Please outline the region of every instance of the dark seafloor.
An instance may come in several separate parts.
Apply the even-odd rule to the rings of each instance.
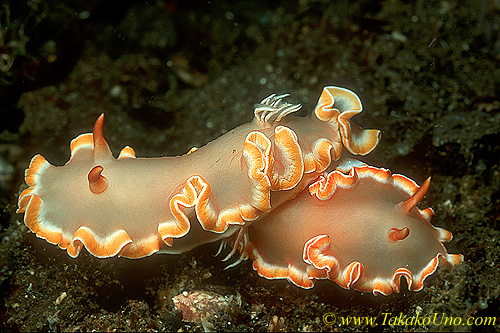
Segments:
[[[500,327],[500,145],[500,1],[492,1],[336,1],[103,1],[5,0],[0,6],[0,196],[1,211],[0,280],[1,286],[0,329],[16,331],[352,331],[498,331]],[[22,223],[23,216],[15,213],[17,194],[24,188],[23,173],[33,155],[39,152],[53,164],[62,165],[69,159],[69,141],[79,134],[90,131],[99,113],[106,113],[105,135],[115,154],[125,145],[131,145],[140,156],[160,156],[185,153],[252,119],[253,104],[272,93],[291,93],[287,101],[303,103],[302,115],[310,113],[325,85],[343,86],[359,94],[365,111],[355,119],[360,126],[383,130],[381,143],[364,161],[406,175],[420,183],[432,175],[431,190],[419,207],[433,206],[435,214],[431,222],[452,232],[455,238],[447,246],[449,253],[463,253],[465,261],[451,271],[440,269],[426,280],[423,291],[394,294],[386,297],[344,290],[331,281],[319,281],[312,290],[302,290],[284,280],[269,281],[256,275],[249,260],[229,270],[215,253],[219,244],[210,244],[181,255],[156,255],[140,260],[94,258],[84,250],[75,260],[57,247],[35,237]],[[207,318],[198,323],[182,322],[182,313],[173,306],[172,297],[192,290],[221,302],[207,309]],[[442,315],[454,318],[456,325],[435,325],[421,321],[413,325],[381,325],[385,313],[406,318]],[[340,316],[376,316],[378,326],[341,324]],[[466,325],[467,318],[488,318],[496,319],[495,325]],[[322,317],[329,312],[336,315],[337,323],[326,326]]]

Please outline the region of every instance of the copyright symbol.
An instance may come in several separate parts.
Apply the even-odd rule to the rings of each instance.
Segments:
[[[336,321],[336,317],[335,317],[334,313],[325,313],[323,316],[323,323],[328,326],[334,325]]]

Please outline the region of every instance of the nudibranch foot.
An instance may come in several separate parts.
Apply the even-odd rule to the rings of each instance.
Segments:
[[[240,237],[231,244],[240,251],[240,259],[251,258],[258,274],[269,279],[287,279],[301,288],[312,288],[317,279],[329,279],[344,288],[385,295],[400,291],[400,281],[403,276],[407,280],[408,290],[417,291],[422,289],[424,280],[435,271],[440,264],[451,267],[463,261],[463,255],[449,254],[443,244],[453,239],[451,233],[441,228],[436,228],[429,222],[433,211],[429,208],[422,210],[416,207],[429,188],[429,179],[420,187],[413,181],[401,175],[394,175],[388,170],[365,165],[352,167],[348,174],[336,170],[310,184],[309,191],[302,192],[294,200],[281,205],[261,220],[246,227],[244,237]]]
[[[288,95],[271,95],[255,106],[254,121],[240,126],[202,147],[182,156],[157,158],[137,158],[134,150],[126,145],[116,159],[104,137],[104,114],[98,117],[92,133],[81,134],[70,142],[70,160],[63,166],[53,166],[40,155],[35,155],[26,171],[25,180],[29,187],[20,194],[18,213],[25,213],[24,223],[38,236],[66,250],[70,256],[76,257],[84,246],[91,254],[100,257],[120,256],[138,258],[156,253],[180,253],[205,243],[225,238],[296,196],[327,169],[334,169],[341,164],[342,145],[352,154],[365,155],[377,145],[380,131],[364,130],[353,123],[351,118],[362,110],[360,99],[351,91],[336,87],[325,87],[315,111],[308,117],[297,117],[290,114],[300,109],[301,105],[288,103],[282,100]]]

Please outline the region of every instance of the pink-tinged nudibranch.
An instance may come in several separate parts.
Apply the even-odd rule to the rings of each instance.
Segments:
[[[34,156],[25,174],[25,180],[29,187],[20,194],[18,213],[24,213],[24,222],[37,236],[66,250],[70,256],[77,257],[83,246],[92,254],[101,258],[115,256],[138,258],[157,253],[181,253],[202,244],[223,239],[222,244],[230,243],[233,247],[227,258],[239,250],[241,260],[252,258],[254,267],[261,276],[271,279],[285,278],[302,288],[311,288],[317,279],[330,279],[345,288],[387,295],[394,291],[399,292],[401,276],[405,278],[409,289],[416,291],[423,288],[424,279],[435,271],[440,263],[451,267],[464,260],[461,254],[448,254],[443,244],[453,239],[451,232],[431,226],[432,208],[420,209],[416,206],[427,193],[430,179],[421,186],[402,175],[392,175],[390,171],[369,166],[350,157],[354,155],[366,155],[376,147],[380,138],[380,130],[363,130],[350,119],[362,111],[361,101],[352,91],[338,87],[325,87],[310,118],[289,115],[302,107],[282,101],[287,95],[271,95],[255,106],[253,122],[238,127],[201,148],[193,149],[183,156],[155,158],[137,158],[132,148],[125,146],[115,160],[103,135],[104,115],[98,117],[92,133],[82,134],[70,142],[71,156],[65,166],[53,166],[40,155]]]
[[[76,257],[84,246],[91,254],[102,258],[116,255],[137,259],[157,252],[170,253],[184,252],[201,244],[225,238],[296,196],[327,169],[332,170],[340,165],[343,147],[353,155],[365,155],[374,149],[380,138],[379,130],[364,130],[352,122],[351,118],[363,110],[357,95],[346,89],[335,87],[325,87],[310,118],[290,115],[302,106],[283,102],[284,96],[271,95],[255,106],[255,119],[250,123],[242,125],[206,145],[183,156],[155,158],[136,158],[134,150],[126,146],[115,159],[103,135],[104,115],[98,117],[92,133],[82,134],[70,142],[71,156],[65,166],[53,166],[41,155],[34,156],[25,174],[25,180],[29,187],[20,194],[18,213],[24,213],[25,224],[39,237],[66,250],[70,256]]]
[[[274,210],[264,218],[242,229],[236,240],[231,244],[241,252],[240,260],[251,258],[258,274],[269,279],[286,279],[303,288],[312,288],[317,279],[330,279],[344,288],[386,295],[400,290],[400,278],[405,277],[409,290],[417,291],[423,288],[424,279],[435,271],[440,263],[451,267],[463,261],[463,256],[459,254],[448,254],[442,243],[452,240],[452,234],[445,229],[433,227],[429,221],[433,215],[431,207],[421,210],[416,206],[429,189],[430,178],[420,187],[405,176],[393,174],[389,170],[366,166],[353,166],[347,174],[338,170],[332,171],[325,177],[321,176],[293,200],[287,202]]]

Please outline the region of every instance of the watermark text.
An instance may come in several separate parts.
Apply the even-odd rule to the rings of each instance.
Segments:
[[[420,312],[415,316],[404,316],[403,313],[395,314],[388,312],[383,313],[379,316],[337,316],[333,313],[329,312],[323,315],[323,324],[330,326],[334,325],[343,326],[376,326],[380,325],[385,326],[444,326],[491,326],[496,325],[498,317],[474,317],[464,318],[456,316],[448,316],[444,313],[435,313],[429,316],[420,316]]]

